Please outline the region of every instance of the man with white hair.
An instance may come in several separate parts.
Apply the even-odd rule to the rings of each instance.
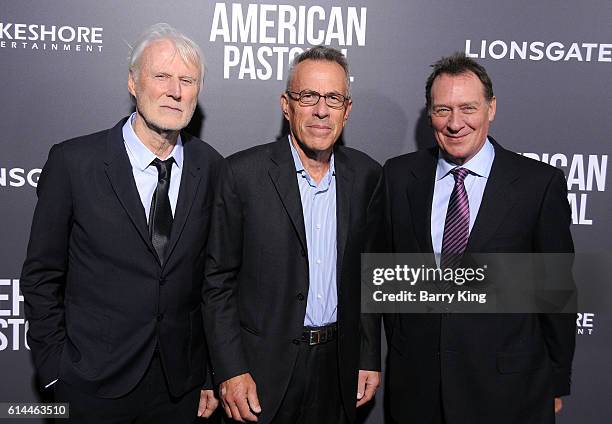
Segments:
[[[192,423],[196,415],[208,417],[217,406],[212,390],[203,390],[208,372],[201,299],[204,253],[216,166],[222,157],[208,144],[183,132],[193,116],[205,69],[199,47],[191,40],[167,24],[157,24],[147,29],[134,45],[129,63],[128,88],[135,101],[135,112],[110,129],[53,145],[38,185],[38,198],[21,283],[30,329],[27,337],[42,386],[54,391],[56,401],[69,402],[71,420],[80,423]]]

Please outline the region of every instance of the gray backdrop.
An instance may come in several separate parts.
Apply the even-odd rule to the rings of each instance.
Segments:
[[[612,1],[594,0],[580,2],[463,0],[407,1],[391,0],[254,2],[221,3],[200,1],[26,1],[2,2],[0,9],[0,51],[1,65],[0,138],[2,145],[0,164],[1,218],[0,279],[0,401],[25,401],[38,399],[34,385],[34,375],[24,335],[27,329],[17,285],[35,202],[35,185],[50,146],[61,140],[107,128],[131,111],[131,102],[126,88],[128,45],[149,24],[164,21],[184,31],[202,46],[208,63],[208,72],[191,130],[226,155],[276,138],[284,128],[278,104],[289,55],[321,41],[346,50],[352,71],[353,112],[343,137],[344,144],[363,150],[380,161],[433,143],[424,113],[424,84],[431,63],[452,52],[465,51],[487,67],[493,79],[498,108],[491,134],[507,148],[559,166],[566,173],[574,215],[573,231],[577,252],[604,252],[612,235],[607,169],[611,133]],[[589,310],[579,314],[578,343],[574,366],[572,396],[566,399],[560,423],[609,423],[612,365],[611,313]],[[381,393],[365,421],[369,423],[382,423]]]

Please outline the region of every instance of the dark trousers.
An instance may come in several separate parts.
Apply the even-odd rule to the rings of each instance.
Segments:
[[[446,424],[446,420],[445,420],[443,400],[441,382],[440,384],[438,400],[438,401],[434,408],[434,412],[431,424]]]
[[[177,424],[192,424],[197,416],[200,389],[197,388],[178,398],[170,396],[159,356],[155,356],[143,378],[133,390],[124,396],[114,399],[101,398],[84,393],[78,388],[59,381],[55,385],[55,402],[69,402],[70,420],[56,420],[61,424],[69,423],[88,424]]]
[[[292,376],[288,388],[277,413],[271,423],[276,424],[338,424],[347,422],[341,399],[338,366],[337,341],[332,341],[327,343],[311,346],[306,343],[301,343]]]

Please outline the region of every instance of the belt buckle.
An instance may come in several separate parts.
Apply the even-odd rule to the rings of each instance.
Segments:
[[[310,331],[309,340],[309,345],[312,346],[321,343],[320,336],[320,331],[318,330],[312,330]]]
[[[325,343],[331,340],[333,335],[333,328],[327,326],[326,328],[314,330],[310,330],[309,335],[309,345],[311,346]]]

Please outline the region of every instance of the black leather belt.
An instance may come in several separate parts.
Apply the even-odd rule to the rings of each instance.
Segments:
[[[302,334],[301,341],[307,343],[312,346],[329,342],[335,340],[337,337],[337,324],[336,323],[321,327],[304,327],[304,330]]]

